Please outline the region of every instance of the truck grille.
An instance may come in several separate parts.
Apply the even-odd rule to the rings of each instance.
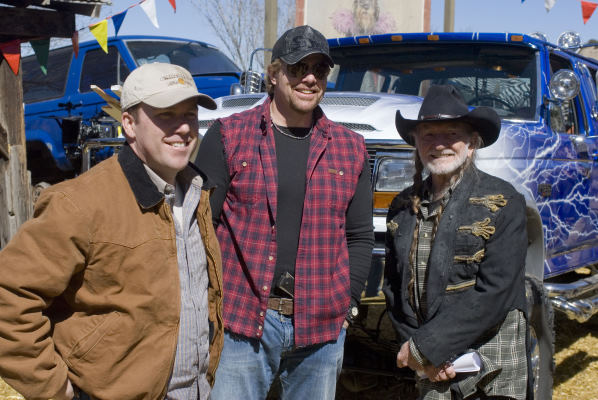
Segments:
[[[244,107],[248,107],[252,106],[264,97],[263,94],[259,96],[254,96],[246,97],[234,98],[223,100],[222,104],[222,108],[231,108]]]
[[[336,122],[339,124],[345,126],[345,127],[354,131],[371,132],[376,131],[376,130],[372,125],[366,124],[347,122]]]
[[[349,96],[324,96],[321,102],[321,104],[332,106],[352,106],[367,107],[371,105],[377,101],[378,97]]]
[[[373,173],[376,157],[377,151],[375,148],[367,147],[367,151],[369,156],[369,162],[371,173],[372,179],[373,177]]]
[[[212,124],[215,120],[213,119],[211,120],[199,120],[199,129],[208,129]]]

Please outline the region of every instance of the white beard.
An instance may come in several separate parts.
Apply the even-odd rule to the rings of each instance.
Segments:
[[[431,162],[424,162],[424,167],[433,175],[451,175],[457,171],[464,165],[467,160],[468,154],[469,146],[468,144],[467,149],[460,153],[456,153],[451,151],[443,151],[442,154],[453,154],[454,156],[450,162],[447,161],[442,158],[436,159]]]

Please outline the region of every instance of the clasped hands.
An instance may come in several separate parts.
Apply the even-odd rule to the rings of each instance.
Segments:
[[[448,381],[456,376],[456,372],[451,364],[447,363],[439,367],[437,367],[430,365],[423,366],[419,364],[412,354],[409,347],[409,341],[406,341],[401,347],[399,352],[397,355],[397,365],[399,368],[408,367],[414,371],[422,371],[428,379],[432,382]]]

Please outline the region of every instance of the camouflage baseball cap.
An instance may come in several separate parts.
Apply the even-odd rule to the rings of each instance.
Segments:
[[[216,104],[212,98],[204,94],[199,93],[192,76],[185,68],[177,65],[165,63],[151,63],[142,65],[131,72],[126,79],[122,87],[121,102],[121,110],[125,111],[131,107],[140,103],[144,103],[156,108],[167,108],[191,98],[197,98],[198,105],[208,109],[216,109]]]
[[[318,31],[307,25],[304,25],[287,30],[275,43],[272,52],[272,62],[279,58],[287,64],[292,65],[300,61],[304,58],[312,54],[322,54],[325,58],[331,68],[334,66],[333,60],[330,56],[328,43],[325,37]]]

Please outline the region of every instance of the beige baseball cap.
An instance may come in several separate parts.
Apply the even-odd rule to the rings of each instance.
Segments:
[[[143,102],[151,107],[160,108],[167,108],[191,98],[197,98],[198,105],[211,110],[218,108],[212,97],[199,93],[192,77],[188,70],[180,66],[166,63],[152,63],[142,65],[137,68],[130,73],[123,84],[121,98],[121,110],[125,111],[131,107]]]

